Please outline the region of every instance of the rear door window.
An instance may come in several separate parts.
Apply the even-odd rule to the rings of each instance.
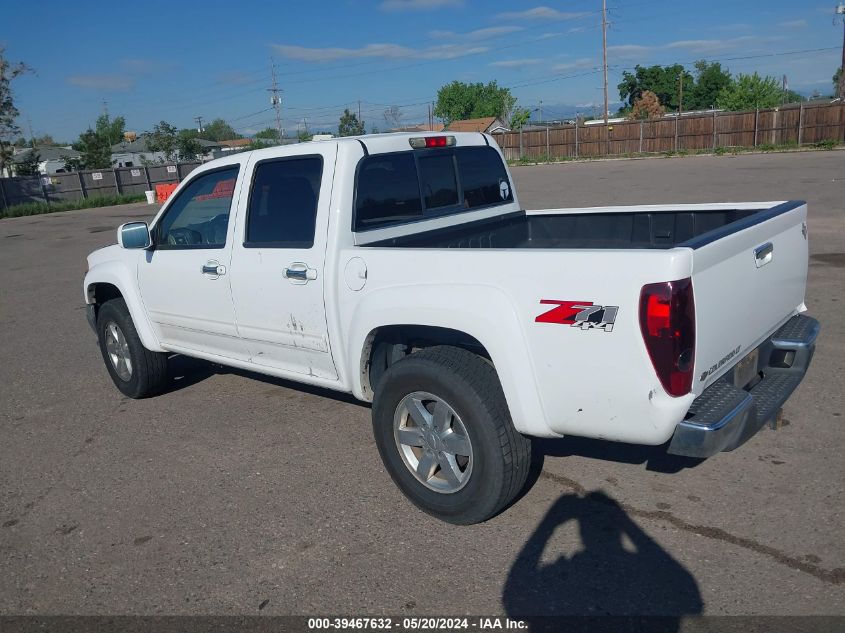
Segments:
[[[302,157],[263,161],[255,167],[248,208],[245,247],[309,248],[313,246],[323,161],[319,155]]]

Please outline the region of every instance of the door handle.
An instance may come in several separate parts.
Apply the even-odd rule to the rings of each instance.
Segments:
[[[225,266],[220,265],[216,260],[211,260],[205,263],[201,268],[201,272],[205,275],[209,275],[217,277],[225,274],[226,270]]]
[[[284,271],[284,277],[295,284],[304,284],[310,281],[317,279],[317,273],[316,269],[309,268],[306,263],[296,262],[289,265]]]
[[[754,252],[755,256],[755,262],[758,269],[771,262],[773,258],[773,244],[770,242],[756,248]]]

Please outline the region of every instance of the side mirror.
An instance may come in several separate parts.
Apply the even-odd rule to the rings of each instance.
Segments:
[[[148,225],[144,222],[130,222],[122,225],[118,228],[117,233],[118,244],[123,248],[130,249],[145,249],[150,247],[151,243],[150,231]]]

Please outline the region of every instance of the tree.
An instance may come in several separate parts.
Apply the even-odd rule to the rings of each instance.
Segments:
[[[67,172],[71,172],[80,171],[84,166],[81,158],[75,157],[70,157],[66,155],[61,155],[60,158],[64,163],[64,168]]]
[[[298,140],[301,142],[306,142],[312,140],[313,136],[307,129],[303,130],[299,130],[297,134]]]
[[[748,110],[759,108],[772,108],[781,105],[784,95],[780,82],[772,76],[762,77],[756,72],[751,75],[740,73],[730,85],[722,89],[717,98],[717,104],[720,108],[731,111]]]
[[[11,85],[12,80],[32,70],[22,62],[14,63],[9,62],[5,56],[5,48],[0,45],[0,175],[4,172],[12,153],[11,146],[12,138],[18,136],[20,131],[16,123],[19,112],[15,106]]]
[[[41,161],[39,153],[34,149],[29,149],[20,161],[15,164],[15,174],[19,176],[36,176],[40,175],[39,165]]]
[[[454,81],[438,89],[437,99],[433,114],[448,123],[457,120],[485,117],[505,118],[507,114],[513,112],[516,104],[516,99],[510,92],[508,88],[498,86],[495,80],[487,84],[479,83],[465,83],[458,81]]]
[[[109,114],[102,114],[95,120],[95,131],[103,140],[110,147],[121,142],[124,138],[125,128],[125,119],[121,116],[117,116],[110,120]]]
[[[665,113],[665,109],[661,104],[656,94],[652,91],[646,90],[641,95],[634,103],[628,115],[629,119],[635,120],[650,119],[662,117]]]
[[[340,118],[338,129],[338,136],[353,136],[365,134],[365,128],[363,120],[359,122],[357,115],[345,109],[343,114]]]
[[[238,134],[226,121],[220,118],[217,118],[205,126],[203,134],[205,139],[213,141],[233,140],[235,139],[242,138],[242,135]]]
[[[530,120],[531,112],[527,108],[515,107],[512,111],[506,114],[503,119],[504,125],[513,130],[519,130]]]
[[[204,153],[203,148],[197,140],[197,132],[193,129],[183,129],[178,132],[176,139],[176,147],[180,160],[196,161],[200,154]]]
[[[89,127],[86,131],[82,133],[72,147],[81,154],[79,161],[79,168],[84,169],[106,169],[112,167],[111,150],[111,145],[106,138],[97,133],[97,131]]]
[[[683,77],[684,92],[688,93],[695,85],[693,76],[680,64],[675,64],[671,66],[662,66],[656,65],[648,67],[637,65],[634,73],[624,71],[622,81],[618,86],[620,98],[631,106],[639,99],[646,90],[653,92],[663,106],[673,111],[678,111],[680,104],[681,77]],[[688,102],[685,97],[684,102]]]
[[[271,127],[268,127],[265,129],[255,133],[254,135],[256,139],[261,139],[273,142],[278,143],[280,139],[279,131],[275,128]]]
[[[722,69],[721,64],[717,62],[709,63],[702,59],[695,63],[695,83],[688,92],[689,97],[684,97],[684,110],[707,110],[714,106],[721,91],[729,86],[733,80],[730,72]]]
[[[173,162],[177,157],[177,134],[178,132],[176,127],[162,120],[161,122],[155,125],[152,132],[147,133],[147,148],[152,152],[159,152],[163,154],[166,162]]]

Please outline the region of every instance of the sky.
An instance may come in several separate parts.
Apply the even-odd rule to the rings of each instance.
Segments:
[[[23,61],[35,70],[13,82],[21,129],[71,142],[104,111],[125,117],[129,131],[145,132],[161,119],[180,127],[196,127],[195,117],[225,118],[244,136],[276,124],[270,101],[271,68],[274,64],[282,97],[283,128],[290,134],[306,125],[311,131],[336,127],[342,109],[360,110],[367,127],[387,128],[384,109],[398,104],[404,124],[423,122],[440,86],[452,81],[485,82],[492,80],[510,88],[521,104],[546,120],[572,118],[578,113],[599,114],[602,98],[601,0],[330,0],[255,2],[249,0],[111,3],[42,1],[36,10],[26,2],[11,3],[1,12],[0,43],[9,61]],[[832,78],[841,58],[843,23],[834,24],[835,0],[708,0],[608,0],[608,52],[610,101],[616,102],[621,73],[639,64],[693,63],[697,59],[717,60],[734,72],[788,76],[789,87],[804,94],[832,92]]]

